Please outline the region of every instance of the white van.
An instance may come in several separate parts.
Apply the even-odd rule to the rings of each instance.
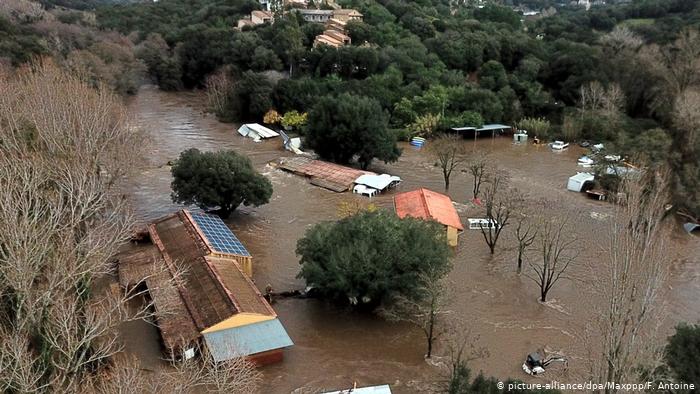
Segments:
[[[468,225],[470,230],[481,230],[482,228],[486,229],[490,228],[495,229],[500,226],[495,220],[491,220],[486,218],[468,218]]]

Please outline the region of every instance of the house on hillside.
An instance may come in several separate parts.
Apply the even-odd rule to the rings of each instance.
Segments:
[[[357,20],[362,21],[363,15],[354,9],[338,9],[332,10],[310,9],[298,9],[297,11],[299,12],[304,20],[308,22],[322,23],[326,23],[331,19],[335,19],[341,22],[347,22],[351,20]]]
[[[352,9],[338,9],[333,11],[333,18],[338,20],[342,22],[347,22],[352,20],[361,21],[363,20],[363,14],[362,14],[356,10]]]
[[[259,366],[283,360],[283,349],[294,345],[274,311],[252,281],[252,256],[218,216],[182,210],[151,223],[148,227],[149,243],[141,245],[117,257],[120,284],[129,291],[137,287],[146,289],[157,314],[156,322],[167,354],[179,358],[192,358],[198,346],[205,346],[213,359],[218,362],[244,355]]]
[[[458,236],[464,229],[458,214],[452,203],[449,196],[423,188],[412,191],[398,194],[394,197],[394,207],[397,214],[401,219],[408,216],[424,219],[434,220],[445,226],[448,244],[451,246],[457,246],[458,242]]]
[[[238,20],[237,27],[239,30],[246,26],[254,26],[263,24],[268,23],[274,23],[274,16],[272,12],[268,11],[255,10],[252,11],[250,16],[243,19]]]

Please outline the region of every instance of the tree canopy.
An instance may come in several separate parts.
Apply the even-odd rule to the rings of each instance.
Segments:
[[[221,216],[226,217],[241,204],[257,206],[267,203],[272,195],[272,185],[270,181],[254,169],[249,159],[233,151],[205,152],[192,148],[181,153],[179,158],[173,165],[171,171],[173,176],[172,187],[172,198],[175,203],[194,204],[204,209],[217,209]]]
[[[327,96],[322,98],[309,113],[305,144],[316,152],[321,158],[341,163],[348,163],[355,157],[364,170],[375,158],[387,162],[395,161],[399,156],[400,152],[396,144],[396,136],[387,128],[387,118],[379,104],[376,100],[349,94],[343,94],[339,96]]]
[[[373,308],[398,296],[414,299],[420,297],[422,293],[418,289],[420,275],[429,275],[437,280],[450,270],[449,253],[444,228],[437,223],[412,218],[400,219],[395,214],[380,210],[372,212],[361,212],[336,222],[320,223],[309,229],[297,245],[297,254],[301,256],[301,270],[298,277],[303,278],[324,297],[336,302]]]
[[[690,383],[700,381],[700,325],[681,324],[676,327],[676,332],[668,338],[665,355],[667,365],[670,369],[673,376],[677,381]]]

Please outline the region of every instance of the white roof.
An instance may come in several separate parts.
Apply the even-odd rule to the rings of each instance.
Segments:
[[[279,133],[275,132],[275,131],[256,123],[251,123],[249,124],[243,124],[238,130],[239,134],[245,136],[249,136],[250,134],[254,134],[250,136],[253,138],[257,137],[262,138],[269,138],[279,136]]]
[[[392,176],[388,174],[375,175],[365,174],[357,178],[354,183],[367,186],[375,189],[382,190],[389,186],[392,182],[401,182],[401,178],[397,176]]]
[[[589,180],[593,180],[595,178],[593,174],[588,173],[584,172],[579,172],[575,175],[570,177],[569,179],[571,180],[575,180],[580,182],[584,182]]]
[[[321,393],[324,394],[383,394],[392,394],[391,390],[389,385],[380,385],[382,386],[365,387],[329,392]]]

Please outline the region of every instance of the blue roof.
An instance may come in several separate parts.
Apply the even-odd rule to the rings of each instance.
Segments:
[[[251,355],[271,350],[292,346],[293,342],[282,325],[278,318],[270,320],[203,334],[210,353],[216,362],[228,360],[237,357]]]
[[[244,246],[225,224],[218,216],[200,213],[189,213],[197,226],[208,242],[211,247],[215,252],[229,254],[244,256],[251,256]]]

